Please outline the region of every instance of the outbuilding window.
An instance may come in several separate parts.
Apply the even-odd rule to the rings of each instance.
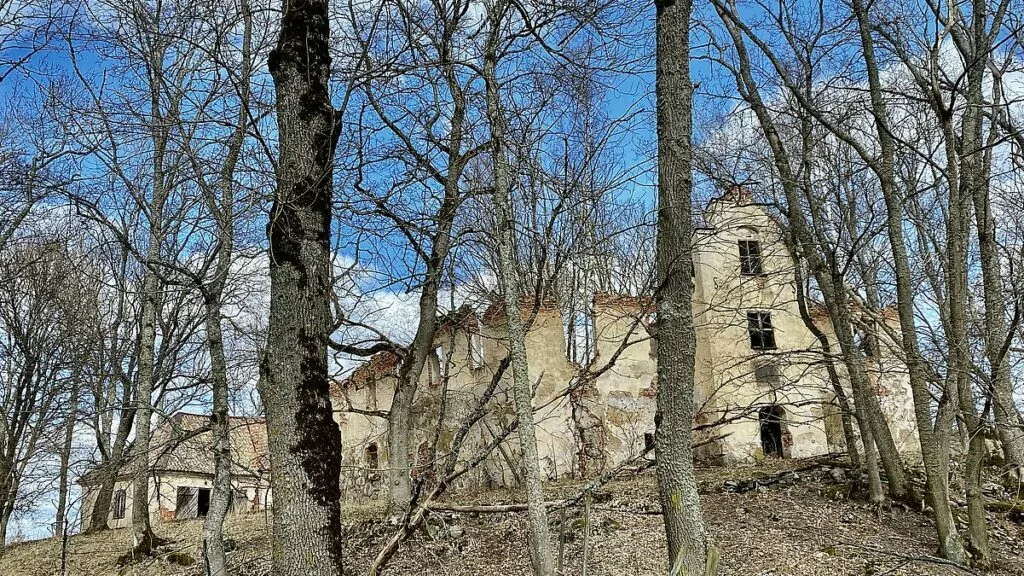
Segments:
[[[176,500],[175,519],[184,519],[200,517],[205,517],[209,512],[211,497],[211,489],[206,488],[183,486],[178,486],[176,494]]]
[[[126,508],[126,491],[123,489],[119,489],[114,494],[112,505],[113,519],[121,519],[125,518]]]

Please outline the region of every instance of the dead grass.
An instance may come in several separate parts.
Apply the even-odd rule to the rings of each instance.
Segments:
[[[834,499],[836,492],[827,482],[809,481],[739,494],[723,491],[723,482],[796,466],[789,462],[768,467],[702,470],[699,475],[708,527],[722,551],[721,574],[767,576],[853,575],[963,575],[969,572],[916,559],[933,554],[936,546],[930,519],[921,513],[899,510],[885,511],[880,519],[862,503]],[[405,545],[390,567],[387,574],[424,576],[494,574],[529,575],[523,514],[434,514],[426,530]],[[664,575],[664,539],[653,476],[649,475],[608,485],[594,507],[588,575]],[[69,539],[67,571],[68,576],[97,576],[110,574],[199,576],[202,572],[198,542],[201,520],[161,524],[155,528],[161,536],[175,541],[161,556],[119,571],[115,566],[116,558],[130,548],[130,531],[122,530],[93,535],[76,536]],[[345,506],[346,564],[354,574],[363,573],[393,528],[382,521],[384,508],[378,503]],[[230,558],[238,575],[261,576],[268,572],[269,516],[236,516],[228,521],[226,533],[238,543]],[[54,539],[11,546],[0,560],[0,575],[47,576],[60,574],[60,542]],[[997,565],[988,573],[1003,576],[1024,576],[1024,529],[992,514],[992,537]],[[582,509],[566,510],[564,531],[561,512],[551,514],[554,536],[563,533],[567,541],[562,552],[566,574],[580,574],[582,555]],[[514,491],[458,495],[459,502],[500,503],[519,501]],[[564,482],[549,486],[551,499],[571,494],[579,484]],[[176,562],[185,553],[198,561],[188,567]]]

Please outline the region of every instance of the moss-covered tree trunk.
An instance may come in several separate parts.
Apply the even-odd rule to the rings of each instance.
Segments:
[[[273,489],[272,572],[275,576],[339,576],[342,571],[340,504],[341,435],[333,418],[329,392],[327,351],[332,323],[330,312],[331,283],[330,279],[333,159],[339,125],[327,91],[330,71],[328,0],[287,0],[282,3],[279,37],[267,63],[275,84],[279,148],[277,183],[268,225],[271,290],[269,327],[265,352],[261,362],[260,395],[266,411]]]

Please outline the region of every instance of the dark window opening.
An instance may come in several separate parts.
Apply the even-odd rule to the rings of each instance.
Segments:
[[[778,406],[769,406],[759,409],[760,437],[763,452],[766,457],[770,457],[783,458],[783,439],[782,420],[784,416],[784,412],[782,408]]]
[[[175,519],[183,519],[201,517],[205,517],[209,512],[211,493],[211,489],[207,488],[189,487],[178,487],[176,497]]]
[[[113,519],[121,519],[125,518],[126,506],[126,492],[123,488],[115,492],[112,505]]]
[[[761,350],[776,349],[776,344],[774,330],[771,320],[770,313],[764,312],[748,312],[747,317],[751,348],[755,350]]]
[[[428,384],[432,387],[436,387],[440,385],[442,379],[439,354],[440,348],[431,349],[426,361],[426,368],[428,376]]]
[[[197,516],[201,517],[205,517],[209,511],[211,495],[211,490],[209,489],[200,488],[198,491]]]
[[[379,469],[379,451],[376,444],[370,444],[365,450],[365,458],[366,466],[371,469]]]
[[[742,275],[762,275],[763,273],[760,245],[759,241],[755,240],[739,240],[740,271]]]
[[[644,433],[644,443],[645,451],[651,451],[655,446],[655,433]]]
[[[469,360],[470,368],[475,370],[483,367],[484,359],[484,346],[482,336],[478,329],[468,333],[468,342]]]

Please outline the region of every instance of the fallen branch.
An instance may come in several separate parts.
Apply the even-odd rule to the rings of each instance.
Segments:
[[[901,559],[910,562],[923,562],[953,567],[967,574],[977,575],[977,573],[969,568],[951,560],[934,556],[926,555],[907,555],[868,546],[845,542],[841,542],[837,545],[852,547],[868,551]]]

